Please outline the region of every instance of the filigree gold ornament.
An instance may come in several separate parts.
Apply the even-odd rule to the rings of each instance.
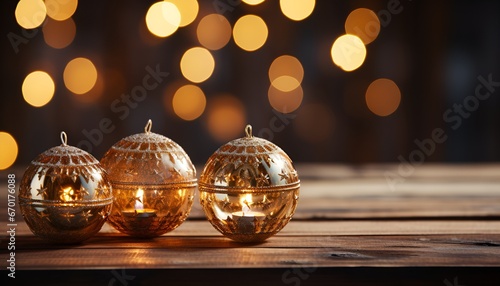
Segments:
[[[267,140],[252,136],[252,127],[247,124],[245,137],[234,140],[220,147],[207,161],[200,177],[199,185],[200,197],[200,202],[209,221],[217,230],[227,237],[240,242],[260,242],[279,232],[292,218],[298,202],[300,183],[297,173],[288,155],[279,147]]]
[[[155,237],[173,230],[179,226],[189,215],[193,201],[196,184],[196,171],[189,157],[179,145],[167,137],[151,132],[152,123],[150,119],[145,128],[145,132],[129,136],[119,141],[109,149],[100,162],[108,173],[113,189],[114,200],[113,209],[108,221],[113,227],[123,233],[137,237]]]
[[[106,173],[97,159],[90,154],[78,148],[67,145],[67,139],[66,132],[61,132],[62,145],[51,148],[38,156],[30,163],[23,176],[19,191],[19,202],[21,211],[28,226],[33,233],[45,240],[61,243],[79,243],[94,235],[100,230],[111,210],[113,198],[111,186]]]

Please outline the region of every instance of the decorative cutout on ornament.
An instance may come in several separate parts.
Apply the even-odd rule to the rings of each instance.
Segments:
[[[63,131],[60,135],[62,144],[45,151],[39,155],[30,163],[23,176],[19,190],[19,206],[28,226],[33,233],[47,240],[64,243],[75,243],[83,241],[98,232],[104,222],[105,217],[94,217],[97,212],[109,212],[113,198],[110,190],[111,186],[104,171],[100,166],[99,161],[87,152],[67,144],[67,134]]]
[[[192,199],[196,185],[196,176],[195,169],[186,153],[178,144],[166,137],[151,132],[153,122],[149,120],[144,129],[144,133],[135,134],[124,138],[112,146],[104,156],[101,161],[110,174],[115,200],[112,213],[109,218],[110,224],[121,232],[134,236],[145,237],[154,237],[170,231],[177,227],[183,222],[190,210],[192,203]]]
[[[200,192],[200,202],[208,219],[215,228],[227,237],[240,242],[257,242],[262,241],[280,231],[290,220],[296,208],[300,184],[296,172],[290,159],[283,150],[267,140],[253,137],[252,128],[249,124],[245,129],[246,136],[229,142],[223,145],[207,160],[200,178],[199,188]]]

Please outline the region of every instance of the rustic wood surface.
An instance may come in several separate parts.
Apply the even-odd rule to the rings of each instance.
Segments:
[[[222,274],[224,269],[237,276],[261,273],[276,285],[301,285],[305,283],[336,281],[346,285],[354,281],[364,285],[382,284],[387,285],[498,285],[500,269],[500,164],[456,165],[424,165],[416,167],[409,176],[399,176],[395,188],[391,188],[385,175],[401,172],[400,165],[378,165],[356,166],[303,164],[297,166],[301,180],[301,191],[299,203],[294,219],[277,235],[260,244],[238,244],[223,237],[205,219],[197,200],[188,221],[172,232],[154,239],[144,240],[128,237],[105,225],[99,234],[80,245],[66,246],[45,243],[31,234],[17,209],[16,248],[16,268],[21,276],[24,271],[63,277],[81,277],[80,280],[104,285],[110,281],[119,282],[115,271],[126,269],[139,276],[147,275],[134,283],[162,281],[165,274],[176,281],[183,281],[181,273],[191,276],[195,273],[205,273],[206,277]],[[4,214],[0,218],[2,228],[6,228],[6,172],[0,179],[1,208]],[[2,230],[1,242],[2,268],[6,266],[7,237]],[[389,278],[381,273],[402,279],[401,273],[412,279],[400,284],[381,283]],[[14,169],[18,184],[22,176],[23,168]],[[382,269],[377,274],[370,269]],[[51,281],[48,276],[40,281]],[[161,269],[168,272],[154,272]]]

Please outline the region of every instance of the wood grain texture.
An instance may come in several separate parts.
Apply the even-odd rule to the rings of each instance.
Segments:
[[[399,172],[400,165],[376,165],[358,166],[305,164],[297,166],[302,184],[298,207],[294,218],[280,233],[261,244],[239,244],[225,238],[207,222],[197,199],[188,220],[177,229],[158,238],[147,240],[133,238],[119,233],[106,223],[97,235],[81,244],[72,246],[48,244],[35,237],[28,228],[17,208],[16,245],[16,266],[20,273],[30,273],[25,279],[30,282],[48,281],[55,286],[53,276],[64,280],[77,277],[84,284],[110,285],[116,277],[116,270],[125,269],[140,278],[134,282],[142,284],[185,281],[186,275],[201,283],[208,279],[216,279],[226,275],[235,276],[259,277],[275,285],[315,285],[319,283],[326,285],[410,285],[446,285],[445,280],[454,285],[455,276],[460,278],[459,285],[492,285],[500,266],[500,164],[466,165],[424,165],[414,169],[411,176],[402,176],[395,189],[391,189],[386,179],[386,174]],[[0,256],[6,256],[8,238],[3,230],[0,239]],[[6,178],[0,178],[0,199],[6,203]],[[0,216],[2,230],[6,225],[7,216]],[[399,278],[398,283],[390,283],[387,276]],[[218,285],[235,285],[223,279]],[[301,268],[315,271],[297,274]],[[17,177],[20,182],[23,171],[19,168]],[[255,284],[238,281],[239,285]],[[2,202],[1,207],[4,214],[6,205]],[[40,280],[28,280],[36,275]],[[7,266],[4,258],[1,267]]]
[[[425,235],[454,234],[500,234],[500,221],[493,220],[489,221],[480,220],[462,221],[434,220],[430,221],[426,220],[391,220],[387,221],[375,220],[338,221],[326,220],[317,221],[313,220],[307,221],[292,220],[278,235],[296,236],[311,235],[318,235],[319,236],[330,235],[334,236],[339,235],[416,235],[421,234]],[[172,232],[163,235],[162,237],[179,236],[222,236],[219,232],[214,229],[208,221],[197,221],[188,220]],[[16,235],[23,237],[28,237],[33,235],[25,223],[18,223],[16,230]],[[99,234],[108,235],[119,235],[119,232],[113,228],[109,224],[105,224]],[[2,242],[4,242],[5,237],[2,237]],[[129,236],[123,235],[124,239]],[[148,240],[137,240],[140,241],[150,241]]]
[[[286,267],[292,265],[319,267],[354,266],[500,266],[500,222],[493,222],[405,221],[305,222],[292,222],[281,232],[264,243],[252,245],[235,243],[223,237],[206,222],[188,221],[175,231],[155,239],[143,240],[125,236],[109,229],[82,244],[73,246],[64,246],[44,243],[29,233],[18,235],[18,248],[17,255],[19,269],[79,269],[122,268],[210,268],[215,265],[220,268]]]
[[[303,220],[310,219],[378,219],[419,218],[437,219],[442,218],[500,218],[500,164],[460,165],[437,165],[429,164],[416,167],[410,176],[399,176],[400,165],[370,165],[362,166],[299,164],[297,166],[301,180],[300,200],[294,218]],[[189,219],[206,219],[196,196]],[[0,202],[6,202],[6,175],[0,179]],[[385,176],[389,173],[398,175],[398,182],[392,190]],[[18,184],[21,179],[24,168],[15,168]],[[0,216],[0,222],[5,221],[7,216]]]
[[[17,252],[18,270],[41,269],[99,269],[142,268],[155,269],[174,268],[178,269],[207,268],[277,268],[294,266],[307,267],[364,266],[376,267],[385,266],[500,266],[500,235],[440,235],[430,236],[426,235],[410,236],[364,236],[360,237],[344,236],[327,236],[321,237],[299,236],[280,236],[267,243],[251,246],[242,246],[220,237],[205,237],[179,236],[157,239],[153,242],[146,243],[114,236],[104,235],[88,241],[95,244],[91,247],[57,248],[46,247],[42,249],[29,247],[37,243],[28,238],[24,249]]]

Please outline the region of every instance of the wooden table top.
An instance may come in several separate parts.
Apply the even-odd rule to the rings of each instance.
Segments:
[[[106,224],[98,234],[82,244],[71,246],[48,244],[35,237],[27,227],[18,208],[15,244],[16,281],[63,284],[71,279],[82,284],[105,285],[141,285],[159,282],[211,281],[208,285],[254,285],[256,280],[274,285],[498,285],[500,269],[500,164],[450,165],[424,165],[416,167],[411,173],[397,165],[367,165],[359,166],[337,165],[299,164],[297,168],[301,181],[300,199],[294,218],[281,232],[260,244],[240,244],[223,237],[205,218],[197,199],[188,220],[174,231],[153,239],[137,239],[119,233]],[[6,172],[0,179],[0,194],[2,213],[0,220],[3,229],[7,229],[6,192]],[[7,265],[9,236],[2,230],[1,243],[2,269]],[[13,169],[19,184],[24,169]],[[5,278],[9,272],[3,270],[2,274]]]

